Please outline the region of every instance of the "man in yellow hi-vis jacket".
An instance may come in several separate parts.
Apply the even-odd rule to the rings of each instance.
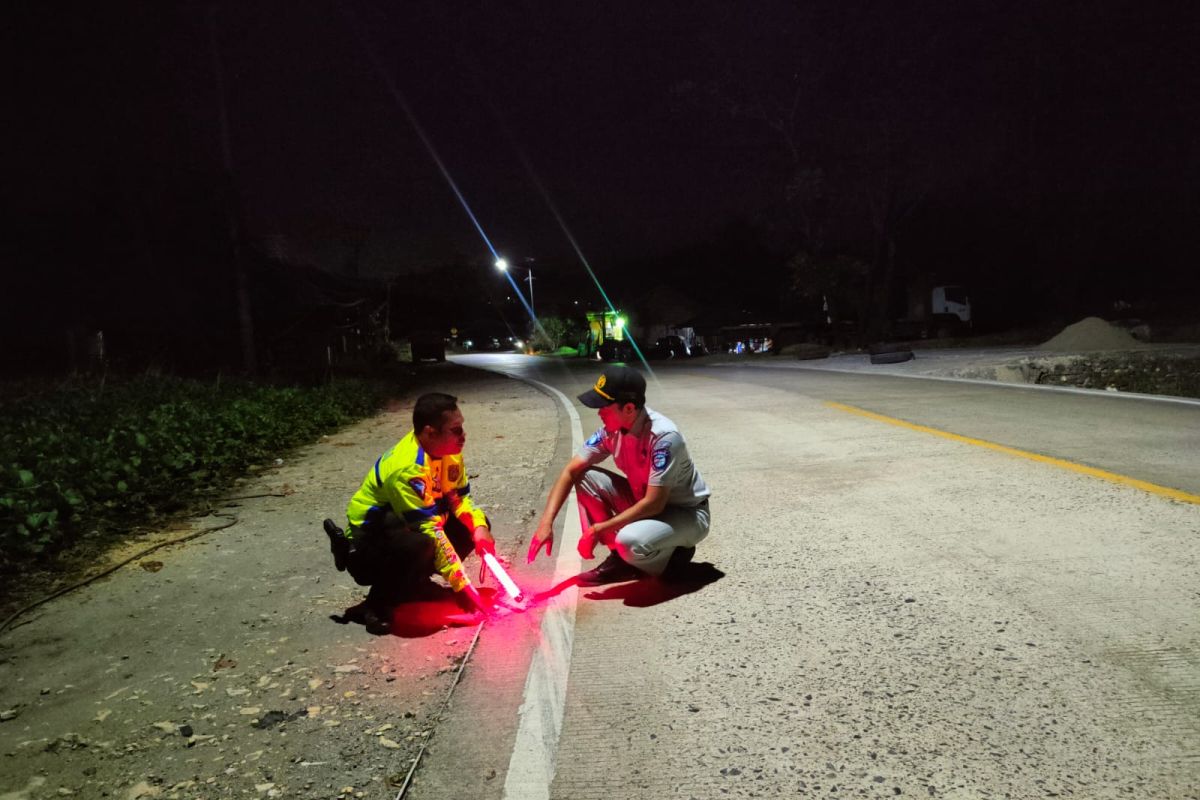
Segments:
[[[472,501],[468,478],[461,453],[465,442],[464,419],[454,396],[432,392],[418,398],[413,413],[413,430],[375,462],[347,506],[348,529],[343,532],[331,519],[324,522],[338,570],[347,569],[358,584],[370,586],[366,601],[347,610],[346,617],[364,623],[370,632],[380,634],[390,631],[392,607],[408,593],[428,585],[427,577],[439,572],[455,592],[462,592],[480,612],[486,610],[461,561],[474,550],[494,552],[495,546],[487,517]]]

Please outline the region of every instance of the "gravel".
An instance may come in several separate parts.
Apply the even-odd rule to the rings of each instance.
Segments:
[[[421,746],[435,736],[444,700],[476,630],[438,625],[434,608],[408,609],[405,636],[370,637],[359,625],[337,623],[342,611],[362,597],[362,589],[333,567],[320,520],[338,516],[375,458],[410,429],[412,396],[404,397],[389,411],[338,432],[252,477],[238,493],[287,495],[240,501],[225,508],[237,525],[155,553],[156,570],[126,566],[112,576],[41,606],[0,637],[0,797],[18,800],[71,795],[92,798],[360,798],[394,794]],[[553,401],[524,384],[446,364],[429,367],[424,389],[459,394],[468,433],[466,457],[474,495],[489,514],[502,555],[517,554],[540,498],[557,430]],[[193,528],[213,526],[211,517],[186,521]]]

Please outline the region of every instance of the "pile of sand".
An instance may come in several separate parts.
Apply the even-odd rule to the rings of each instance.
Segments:
[[[1140,349],[1146,347],[1125,330],[1096,317],[1089,317],[1066,327],[1057,335],[1038,346],[1040,350],[1055,351],[1088,351]]]

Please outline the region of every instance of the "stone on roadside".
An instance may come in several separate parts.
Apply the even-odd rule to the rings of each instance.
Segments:
[[[128,792],[125,796],[125,800],[139,800],[142,798],[157,797],[161,795],[161,788],[151,785],[145,781],[142,781],[130,788]]]

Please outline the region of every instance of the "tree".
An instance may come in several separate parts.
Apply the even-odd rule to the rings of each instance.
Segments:
[[[869,262],[847,255],[818,255],[801,249],[787,263],[790,295],[800,302],[810,320],[830,325],[852,319],[861,324],[866,311],[865,307],[867,278],[870,273]]]
[[[564,346],[574,344],[582,340],[584,333],[581,323],[577,319],[548,316],[539,319],[540,325],[535,331],[531,339],[534,348],[541,351],[553,352]]]

